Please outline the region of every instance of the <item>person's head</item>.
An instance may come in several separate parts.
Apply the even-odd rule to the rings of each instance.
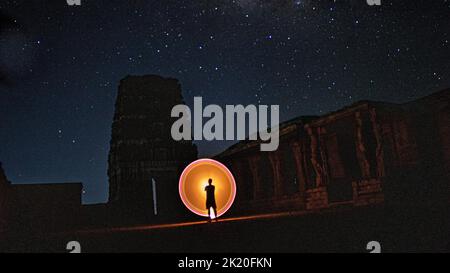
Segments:
[[[208,184],[211,185],[213,181],[211,178],[208,180]]]

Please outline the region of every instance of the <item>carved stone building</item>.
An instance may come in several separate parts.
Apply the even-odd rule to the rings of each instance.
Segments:
[[[413,102],[400,105],[396,104],[364,101],[321,117],[301,117],[280,125],[280,148],[273,152],[259,152],[259,141],[243,141],[231,147],[215,157],[230,167],[237,181],[238,193],[234,211],[252,213],[280,210],[324,209],[339,206],[359,206],[377,204],[408,206],[425,205],[448,206],[450,198],[449,190],[450,184],[450,90],[445,90]]]
[[[197,148],[189,141],[177,142],[171,138],[171,127],[174,121],[171,117],[172,108],[176,105],[183,104],[180,85],[177,80],[153,75],[147,76],[129,76],[122,80],[119,87],[114,118],[112,126],[112,137],[110,147],[108,172],[110,189],[109,203],[127,215],[120,216],[139,221],[153,219],[157,215],[163,218],[176,215],[177,211],[181,209],[178,193],[178,178],[185,166],[197,158]],[[156,191],[153,193],[153,181],[155,181]],[[152,200],[155,195],[157,200]]]

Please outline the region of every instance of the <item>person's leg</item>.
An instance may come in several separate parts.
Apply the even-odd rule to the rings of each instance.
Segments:
[[[218,221],[218,219],[217,210],[215,206],[214,209],[215,220]]]
[[[206,221],[210,222],[211,220],[211,211],[209,207],[207,207],[208,213],[208,220]]]

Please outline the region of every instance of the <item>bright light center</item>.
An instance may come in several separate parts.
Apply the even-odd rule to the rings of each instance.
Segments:
[[[189,210],[196,214],[204,217],[208,217],[208,213],[212,219],[220,217],[228,211],[234,201],[236,193],[236,186],[234,178],[229,169],[224,165],[216,160],[208,159],[200,159],[187,166],[180,177],[179,186],[179,193],[182,201]],[[214,194],[214,200],[217,207],[217,215],[214,214],[213,210],[209,211],[207,210],[211,209],[206,207],[207,195],[205,189],[209,184],[209,179],[212,179],[212,185],[215,189]]]

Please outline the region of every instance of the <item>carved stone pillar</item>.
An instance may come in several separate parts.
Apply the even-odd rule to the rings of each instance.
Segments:
[[[252,156],[248,158],[249,165],[252,176],[253,182],[253,193],[254,199],[260,199],[262,195],[261,188],[261,184],[260,175],[258,171],[259,160],[260,160],[259,156]]]
[[[381,133],[380,125],[378,122],[377,117],[377,113],[375,108],[370,109],[370,116],[372,124],[374,134],[376,141],[376,151],[377,173],[377,178],[381,178],[385,176],[384,155],[383,145],[383,141]]]
[[[321,160],[319,164],[321,165],[322,169],[322,184],[320,185],[324,185],[327,184],[329,178],[328,175],[328,170],[327,153],[325,140],[323,136],[326,134],[326,129],[322,127],[318,127],[317,130],[319,146],[320,146],[319,152]]]
[[[313,130],[314,129],[307,125],[306,129],[308,134],[310,138],[311,146],[311,162],[316,175],[316,187],[321,187],[323,184],[323,169],[320,163],[318,156],[318,140],[316,135],[314,134]]]
[[[271,153],[270,152],[269,159],[271,163],[273,173],[274,191],[274,195],[275,197],[279,197],[283,195],[283,182],[281,166],[281,156],[279,151]]]
[[[304,157],[303,159],[303,154],[302,143],[299,141],[294,141],[291,146],[296,166],[296,172],[299,184],[298,187],[299,187],[299,191],[301,195],[304,195],[306,187],[306,177],[303,163]]]
[[[355,113],[356,127],[356,151],[358,160],[363,178],[366,179],[370,178],[370,164],[367,158],[366,154],[366,150],[363,133],[362,126],[363,126],[363,122],[360,111]]]

